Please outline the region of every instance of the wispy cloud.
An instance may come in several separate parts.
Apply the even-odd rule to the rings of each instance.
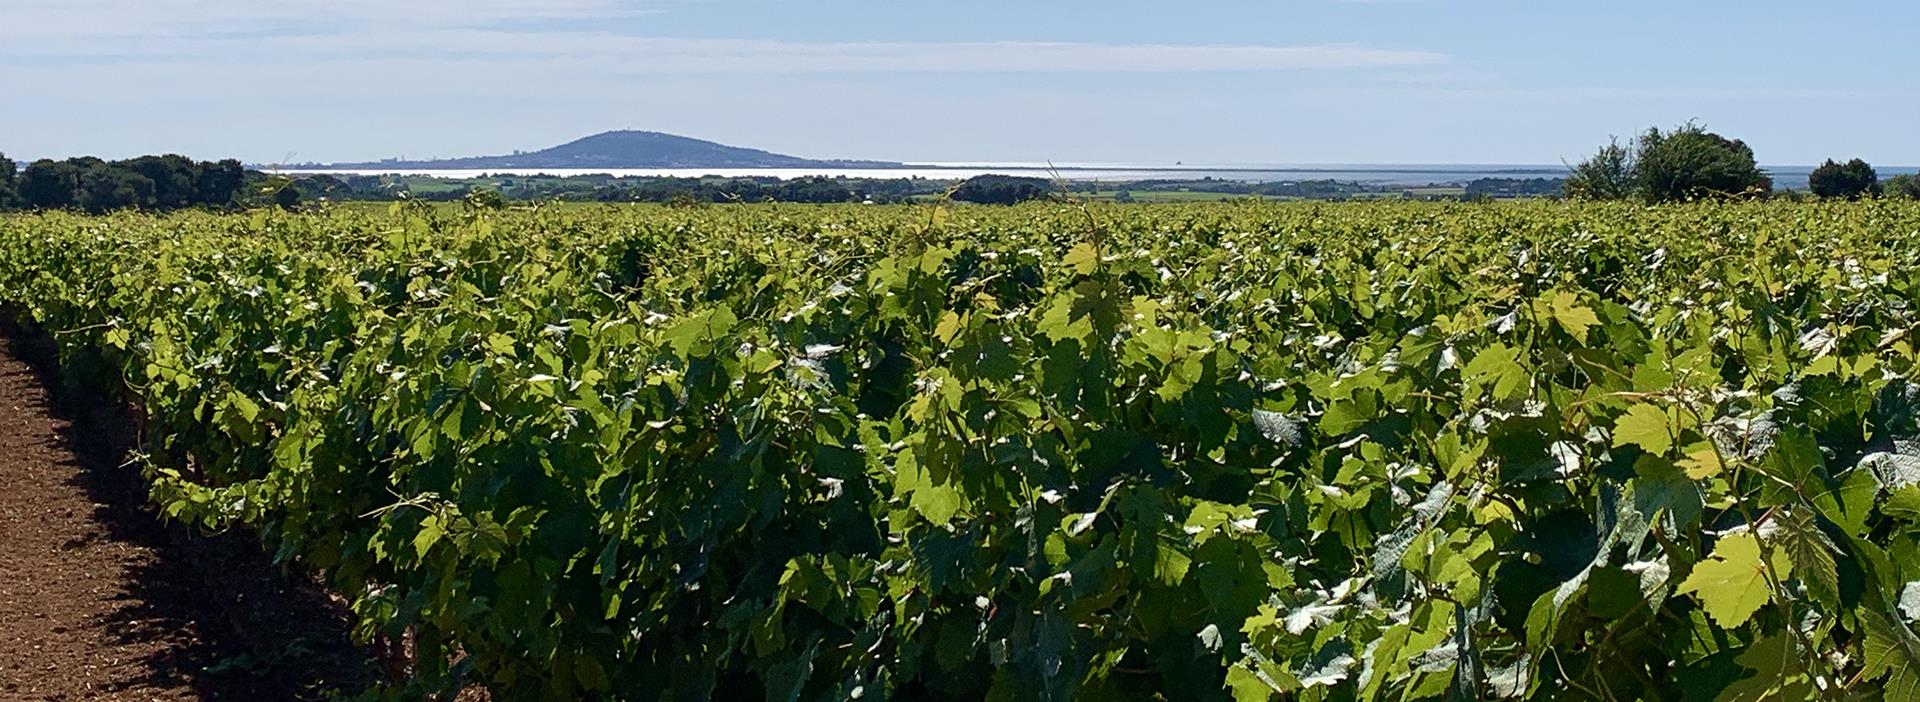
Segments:
[[[1448,58],[1432,52],[1348,44],[1258,45],[1045,42],[1041,41],[821,42],[649,36],[637,18],[690,0],[239,0],[0,0],[0,55],[20,69],[122,64],[238,64],[419,65],[455,62],[482,65],[570,68],[597,74],[637,74],[1009,72],[1136,72],[1275,71],[1436,66]],[[625,32],[607,29],[609,23],[622,24]]]
[[[1399,77],[1389,76],[1375,80],[1389,85],[1330,88],[1318,92],[1330,98],[1358,96],[1420,98],[1467,101],[1596,102],[1618,103],[1625,102],[1676,101],[1695,102],[1704,100],[1727,101],[1841,100],[1897,97],[1908,93],[1894,89],[1876,89],[1872,90],[1776,87],[1685,86],[1669,87],[1573,86],[1532,87],[1448,85],[1443,81],[1403,80]]]
[[[1129,72],[1276,71],[1436,66],[1448,61],[1439,53],[1344,44],[1281,46],[1247,45],[1110,44],[1015,41],[985,42],[797,42],[733,39],[640,37],[601,32],[527,32],[478,29],[364,32],[263,37],[129,37],[106,43],[25,38],[0,47],[0,55],[52,63],[233,63],[232,56],[246,56],[249,62],[315,64],[418,63],[547,64],[595,73],[638,74],[1021,72]]]
[[[202,36],[327,24],[386,28],[477,27],[517,21],[631,17],[658,12],[666,5],[605,0],[46,0],[0,0],[0,37],[78,40],[101,38]]]

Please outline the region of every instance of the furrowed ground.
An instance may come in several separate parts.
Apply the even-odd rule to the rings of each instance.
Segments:
[[[1261,204],[984,208],[800,207],[452,209],[0,219],[0,302],[57,342],[64,375],[141,408],[148,428],[139,463],[164,514],[205,528],[249,527],[280,560],[319,573],[350,605],[359,634],[413,642],[410,678],[369,692],[404,698],[483,685],[498,699],[1888,699],[1920,695],[1920,434],[1914,329],[1920,320],[1920,205],[1769,203],[1641,207],[1605,204]]]
[[[17,357],[15,344],[0,342],[0,615],[0,700],[319,700],[332,691],[366,686],[373,679],[367,659],[348,639],[343,613],[313,583],[282,576],[254,544],[240,537],[209,537],[162,525],[145,505],[146,488],[124,464],[131,426],[109,411],[56,401],[40,371]]]

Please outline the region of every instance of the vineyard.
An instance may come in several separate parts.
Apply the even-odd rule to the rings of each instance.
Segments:
[[[483,685],[495,699],[762,700],[1911,700],[1920,688],[1920,204],[1266,204],[981,208],[810,206],[537,208],[498,212],[417,206],[315,214],[23,215],[0,218],[0,304],[58,344],[64,377],[137,406],[144,419],[141,465],[164,514],[212,530],[243,529],[349,601],[362,638],[410,642],[411,665],[368,697],[421,698]]]

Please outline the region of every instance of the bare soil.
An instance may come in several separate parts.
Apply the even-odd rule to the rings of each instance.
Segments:
[[[124,464],[133,439],[128,415],[102,403],[72,400],[59,393],[44,346],[9,328],[14,341],[0,340],[0,701],[59,700],[301,700],[326,698],[331,692],[361,690],[378,675],[369,653],[351,643],[345,609],[311,580],[277,567],[249,534],[209,536],[161,521],[145,498],[146,490],[137,469]]]

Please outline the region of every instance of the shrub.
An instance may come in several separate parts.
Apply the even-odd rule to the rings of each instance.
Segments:
[[[1881,188],[1876,171],[1866,162],[1857,158],[1843,164],[1829,159],[1809,176],[1809,187],[1814,194],[1823,198],[1845,198],[1853,201],[1868,195],[1877,195]]]

